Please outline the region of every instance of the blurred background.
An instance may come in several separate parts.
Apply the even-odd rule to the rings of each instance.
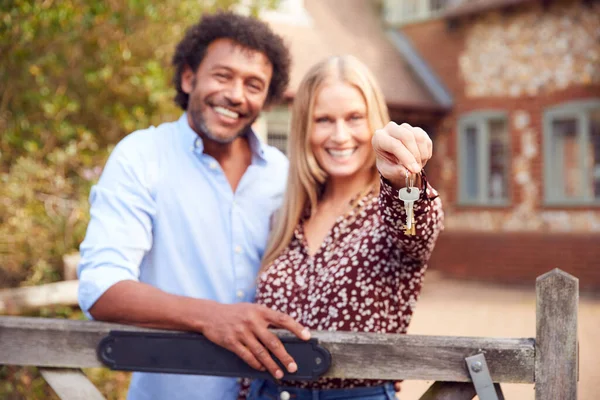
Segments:
[[[354,53],[372,69],[383,88],[393,120],[423,127],[434,140],[434,157],[426,169],[430,181],[443,197],[447,227],[440,237],[409,333],[472,336],[535,337],[535,277],[557,267],[580,278],[580,399],[595,399],[600,391],[599,343],[600,329],[600,2],[596,0],[253,0],[1,0],[0,13],[0,314],[83,318],[75,304],[77,251],[88,221],[88,195],[115,143],[132,131],[176,119],[181,114],[172,101],[170,57],[187,26],[197,21],[203,13],[225,7],[266,20],[290,45],[293,57],[292,80],[284,102],[265,111],[254,127],[264,140],[286,152],[290,105],[300,79],[312,64],[331,54]],[[55,396],[35,370],[0,365],[0,399],[41,399]],[[85,371],[108,399],[123,399],[130,375],[100,369]],[[504,393],[508,399],[534,399],[532,385],[508,385]],[[415,400],[425,389],[426,382],[406,382],[401,397]]]

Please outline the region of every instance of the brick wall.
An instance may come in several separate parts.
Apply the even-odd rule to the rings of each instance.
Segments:
[[[557,266],[579,277],[581,286],[600,290],[600,207],[548,207],[543,204],[544,189],[543,114],[547,108],[570,101],[600,98],[600,46],[597,29],[600,24],[600,3],[586,5],[580,1],[560,0],[547,5],[535,3],[464,18],[452,24],[440,19],[404,26],[401,31],[409,37],[414,47],[451,92],[455,104],[453,110],[435,125],[434,157],[427,169],[431,182],[440,192],[446,214],[446,230],[441,236],[431,261],[431,267],[461,278],[483,279],[509,283],[534,282],[535,277]],[[503,110],[508,116],[510,158],[509,175],[509,204],[505,207],[471,207],[457,204],[458,172],[457,147],[457,123],[461,116],[472,111],[486,109]],[[564,59],[573,60],[569,69],[563,65]],[[479,59],[482,54],[489,59],[487,64]],[[494,75],[485,68],[494,69]]]
[[[428,169],[428,173],[441,191],[448,205],[456,204],[457,197],[457,143],[456,130],[459,117],[471,111],[490,109],[502,110],[508,113],[513,178],[510,185],[511,207],[529,201],[528,207],[533,210],[540,208],[543,192],[543,143],[542,120],[545,109],[567,101],[582,100],[600,97],[600,66],[594,57],[600,58],[600,42],[591,40],[587,44],[591,61],[582,59],[580,68],[574,68],[570,75],[560,74],[553,78],[566,80],[569,84],[562,88],[557,88],[555,81],[549,78],[547,83],[528,91],[527,82],[536,76],[530,76],[522,82],[500,74],[487,85],[491,88],[496,81],[504,83],[495,90],[477,88],[473,78],[468,77],[469,83],[463,77],[475,68],[461,66],[461,58],[463,64],[474,64],[464,61],[478,57],[474,50],[467,49],[467,44],[473,42],[479,36],[494,36],[484,30],[496,32],[500,26],[505,31],[512,29],[523,35],[523,40],[517,45],[541,54],[531,59],[544,58],[542,53],[548,50],[526,31],[528,19],[537,16],[535,30],[551,30],[564,22],[565,15],[580,18],[593,12],[580,2],[562,1],[549,8],[537,4],[521,6],[508,12],[503,11],[489,12],[483,15],[464,18],[450,25],[444,18],[406,26],[401,29],[409,38],[419,53],[446,86],[453,96],[455,105],[451,113],[442,118],[435,127],[436,151],[435,157]],[[535,155],[523,159],[519,157],[524,150],[523,133],[530,135],[532,143],[535,147]],[[520,115],[524,115],[529,121],[525,127],[517,130],[512,122]],[[519,184],[515,182],[517,172],[526,173],[530,182]],[[565,55],[576,59],[587,49],[579,49],[576,57],[565,50]],[[507,218],[506,212],[499,210],[497,221]],[[518,96],[503,86],[517,87]],[[551,65],[541,65],[551,72],[558,69]],[[595,20],[600,24],[599,16],[586,25],[593,28]],[[595,75],[581,77],[590,69],[594,70]],[[506,45],[512,42],[500,41],[496,45]],[[600,6],[595,5],[596,13],[600,15]],[[497,60],[492,59],[489,66],[493,66]],[[468,85],[476,87],[469,91]],[[451,218],[459,215],[451,213]]]
[[[600,234],[549,234],[541,232],[491,233],[461,232],[443,232],[440,237],[430,261],[430,268],[456,278],[492,281],[496,283],[517,284],[534,284],[536,277],[554,268],[559,268],[579,278],[581,290],[600,290]]]
[[[437,128],[436,156],[439,160],[438,166],[441,170],[436,172],[435,181],[443,185],[444,194],[449,204],[456,204],[457,198],[458,177],[456,173],[457,167],[457,141],[456,132],[458,121],[461,115],[477,110],[494,109],[505,111],[508,116],[510,140],[510,153],[512,161],[512,179],[510,187],[510,199],[513,205],[525,202],[524,186],[515,182],[519,169],[526,169],[531,181],[535,183],[537,196],[532,199],[532,207],[536,209],[542,207],[544,188],[543,169],[543,132],[542,127],[544,110],[548,108],[564,102],[596,98],[600,97],[600,85],[593,86],[574,86],[560,91],[549,93],[543,96],[531,96],[515,98],[492,98],[488,97],[473,99],[457,99],[453,112],[446,116]],[[524,149],[522,132],[527,130],[532,136],[536,150],[534,155],[527,160],[527,166],[515,162]],[[514,121],[519,114],[526,115],[529,121],[525,129],[516,129]],[[474,209],[466,207],[463,211]]]
[[[596,4],[589,6],[577,1],[564,0],[549,7],[538,4],[523,5],[507,11],[494,11],[472,17],[464,18],[450,25],[444,18],[406,26],[402,28],[420,54],[451,92],[455,103],[452,111],[441,119],[435,127],[434,158],[427,169],[431,181],[439,191],[445,203],[448,228],[490,231],[541,231],[600,232],[600,207],[548,208],[543,205],[544,188],[543,115],[547,108],[571,101],[600,98],[600,69],[596,58],[600,58],[600,42],[586,39],[583,46],[570,54],[568,46],[558,52],[579,63],[566,73],[560,72],[563,57],[543,57],[544,53],[553,52],[554,44],[548,45],[535,32],[557,33],[565,23],[573,24],[576,19],[580,26],[570,32],[564,30],[555,42],[578,47],[577,40],[600,23],[600,5]],[[488,109],[501,110],[507,114],[509,134],[509,203],[507,207],[486,208],[461,206],[457,204],[458,175],[457,123],[460,117],[470,112]],[[498,54],[508,54],[516,64],[542,58],[553,59],[557,65],[540,64],[539,74],[547,77],[535,87],[527,83],[535,80],[535,75],[518,78],[514,74],[520,70],[508,64],[505,69],[513,72],[497,71],[497,77],[484,86],[470,75],[486,75],[472,67],[480,65],[483,70],[487,64],[478,62],[477,50],[487,51],[490,69],[501,59],[494,59],[496,52],[487,50],[489,46],[478,41],[481,37],[497,41],[492,45],[505,49]],[[520,38],[493,39],[504,34],[510,36]],[[485,213],[485,225],[480,222]],[[511,45],[517,49],[505,48]]]
[[[445,20],[441,19],[437,19],[417,24],[409,25],[402,28],[402,32],[409,38],[415,48],[433,71],[443,82],[454,97],[463,93],[464,84],[460,76],[460,72],[458,62],[459,55],[464,51],[465,43],[465,29],[449,29]]]

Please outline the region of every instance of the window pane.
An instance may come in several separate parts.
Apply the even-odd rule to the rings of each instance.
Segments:
[[[590,133],[589,138],[590,142],[588,148],[591,154],[589,158],[591,161],[589,167],[590,171],[589,175],[592,181],[592,194],[594,199],[600,199],[600,109],[594,109],[590,115]]]
[[[269,111],[264,113],[267,125],[267,142],[268,144],[277,148],[286,154],[287,150],[287,146],[288,136],[285,132],[289,132],[289,128],[291,116],[290,111],[287,105],[282,105],[273,108]]]
[[[431,12],[440,11],[444,9],[449,5],[451,4],[451,0],[429,0],[430,8]]]
[[[569,199],[584,198],[583,174],[580,167],[581,156],[579,153],[579,148],[577,130],[578,121],[574,118],[568,119],[557,119],[552,122],[552,131],[554,140],[553,145],[554,161],[555,165],[553,169],[555,176],[551,177],[551,184],[556,184],[559,190],[557,194],[560,198]]]
[[[476,127],[472,125],[466,127],[464,134],[465,158],[464,164],[465,168],[464,175],[465,176],[461,177],[464,181],[465,194],[467,199],[472,200],[478,199],[480,191],[478,177],[479,162],[478,145],[479,136]]]
[[[402,19],[405,20],[412,18],[417,16],[419,12],[419,5],[420,1],[418,0],[402,0]]]
[[[284,133],[280,133],[268,132],[267,135],[267,143],[272,146],[275,147],[281,151],[285,154],[287,154],[287,145],[288,135]]]
[[[508,138],[506,122],[503,120],[491,120],[489,123],[489,131],[490,135],[489,140],[490,150],[489,157],[489,186],[488,195],[490,200],[500,200],[508,198]]]

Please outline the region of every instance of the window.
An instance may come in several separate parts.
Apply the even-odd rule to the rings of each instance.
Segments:
[[[554,107],[544,112],[544,143],[545,161],[544,165],[545,181],[545,200],[548,205],[573,205],[600,204],[600,98],[599,100],[572,102]]]
[[[458,130],[459,167],[458,182],[458,198],[460,204],[479,205],[487,206],[492,205],[507,205],[509,194],[508,188],[509,182],[509,142],[507,117],[505,113],[492,111],[482,111],[469,114],[460,119]]]
[[[267,132],[267,143],[272,146],[275,147],[285,154],[287,154],[288,133],[283,133]]]
[[[278,106],[267,112],[263,113],[266,119],[267,142],[268,144],[277,148],[285,154],[287,153],[288,134],[291,115],[287,105],[281,105],[283,106]]]
[[[456,3],[461,0],[384,0],[384,7],[383,11],[385,20],[390,24],[402,24],[411,22],[415,22],[441,16],[442,12],[451,5]]]

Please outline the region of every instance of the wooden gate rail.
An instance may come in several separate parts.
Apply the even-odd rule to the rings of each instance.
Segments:
[[[536,338],[492,338],[382,334],[341,332],[313,332],[312,336],[332,354],[332,365],[325,377],[397,380],[438,380],[420,399],[471,399],[476,395],[472,387],[471,380],[465,358],[483,352],[493,381],[500,383],[535,383],[536,400],[549,399],[575,400],[577,396],[577,333],[578,279],[556,269],[537,278],[537,325]],[[102,322],[4,316],[0,318],[0,364],[40,367],[44,377],[62,399],[101,399],[101,395],[78,369],[103,366],[96,356],[96,349],[100,341],[110,330],[155,331],[151,329]],[[283,338],[290,333],[275,330]]]

